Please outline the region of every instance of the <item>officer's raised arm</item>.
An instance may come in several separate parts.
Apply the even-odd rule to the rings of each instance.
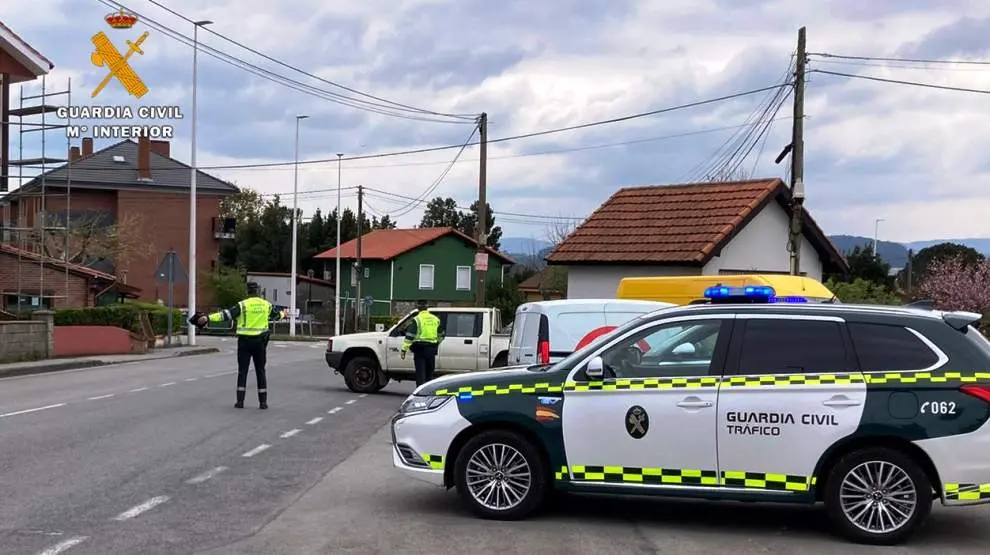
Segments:
[[[226,321],[235,321],[241,315],[241,303],[237,303],[237,304],[229,308],[218,311],[207,315],[201,314],[197,317],[196,325],[200,326],[204,326],[209,322],[214,323],[218,323]]]

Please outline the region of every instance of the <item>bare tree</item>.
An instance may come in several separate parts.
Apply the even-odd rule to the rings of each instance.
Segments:
[[[139,260],[151,255],[156,249],[145,231],[144,218],[141,214],[129,213],[121,216],[116,222],[110,223],[98,215],[90,215],[72,219],[66,232],[38,231],[44,238],[41,242],[45,256],[78,264],[83,264],[97,260],[111,260],[117,267],[126,266],[128,262]],[[51,221],[48,227],[60,227],[64,222]]]
[[[741,181],[749,179],[750,177],[749,173],[740,166],[733,169],[726,165],[724,165],[713,170],[706,175],[707,182],[722,182]]]
[[[567,290],[567,271],[566,267],[547,265],[544,279],[540,283],[541,293],[546,299],[556,293],[566,298]],[[576,227],[574,220],[560,219],[553,221],[547,229],[547,241],[551,243],[551,252],[560,246],[574,231]]]

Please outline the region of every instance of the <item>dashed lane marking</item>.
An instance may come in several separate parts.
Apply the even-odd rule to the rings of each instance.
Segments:
[[[285,438],[289,438],[301,432],[303,430],[299,429],[294,429],[280,435],[280,438],[285,439]]]
[[[97,396],[88,398],[87,400],[101,400],[111,398],[115,396],[115,394],[106,394],[108,395]]]
[[[219,466],[201,474],[187,480],[186,484],[197,484],[202,483],[214,477],[222,472],[227,469],[227,467]]]
[[[363,398],[367,397],[367,394],[361,394],[360,393],[359,398]]]
[[[161,384],[157,387],[166,387],[171,386],[176,384],[176,382],[168,382],[166,383]]]
[[[0,418],[25,414],[37,412],[54,408],[62,407],[67,405],[67,403],[61,403],[59,404],[49,405],[47,406],[23,410],[2,414],[0,414]]]
[[[242,455],[244,457],[252,457],[270,448],[271,446],[267,444],[262,444],[247,452]]]
[[[140,387],[142,388],[138,388],[130,390],[129,392],[133,393],[146,391],[150,388],[146,387]]]
[[[147,501],[129,509],[114,518],[114,520],[123,521],[131,519],[155,507],[168,501],[170,497],[166,496],[158,496],[152,498]]]
[[[345,405],[346,404],[349,405],[354,403],[357,401],[354,399],[353,399],[346,401]]]
[[[38,555],[56,555],[65,551],[70,548],[80,544],[90,538],[84,536],[78,536],[67,539],[52,546],[43,551]]]
[[[194,382],[198,380],[198,378],[194,377],[190,378],[187,378],[182,381],[189,382]]]
[[[323,417],[316,417],[306,422],[307,425],[313,425],[318,423],[323,420]]]
[[[342,410],[342,407],[336,407],[328,411],[328,414],[334,414]]]

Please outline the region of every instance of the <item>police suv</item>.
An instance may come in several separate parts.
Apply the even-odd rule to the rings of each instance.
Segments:
[[[418,387],[392,419],[393,465],[410,476],[456,490],[477,516],[504,520],[524,518],[538,508],[552,490],[799,503],[821,502],[841,533],[854,542],[889,545],[904,541],[926,520],[935,497],[948,506],[990,503],[990,342],[975,329],[980,314],[911,308],[807,303],[803,298],[778,298],[770,287],[718,288],[705,291],[710,304],[666,308],[638,317],[555,364],[443,377]]]

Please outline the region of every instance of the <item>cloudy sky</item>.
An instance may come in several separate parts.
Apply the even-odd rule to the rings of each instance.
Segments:
[[[331,2],[304,0],[160,0],[163,5],[191,19],[213,19],[211,30],[286,64],[278,64],[208,32],[201,32],[199,63],[198,163],[203,167],[293,161],[296,114],[307,114],[300,133],[301,160],[334,159],[343,152],[342,183],[371,187],[366,204],[372,213],[397,215],[401,225],[417,225],[422,210],[404,197],[419,197],[436,182],[458,150],[354,160],[350,157],[465,143],[474,126],[466,120],[395,109],[388,112],[429,121],[379,114],[333,102],[344,95],[383,104],[330,85],[336,83],[397,103],[442,114],[490,114],[490,139],[604,120],[782,84],[795,50],[798,27],[807,25],[810,70],[806,104],[806,203],[826,232],[872,236],[875,218],[882,218],[880,238],[899,241],[990,236],[990,163],[990,95],[870,81],[814,72],[819,70],[990,91],[990,65],[899,63],[842,59],[822,55],[989,61],[990,4],[982,0],[835,0],[811,2],[760,0],[370,0]],[[775,105],[772,91],[613,124],[493,144],[489,146],[488,196],[506,236],[543,238],[556,221],[579,221],[621,186],[702,181],[707,173],[733,169],[757,177],[787,177],[788,163],[774,164],[774,158],[789,141],[792,107],[788,96],[766,133],[759,134]],[[151,89],[141,104],[182,106],[188,117],[177,123],[173,156],[189,161],[192,48],[151,23],[191,38],[193,25],[146,0],[122,2],[144,19],[131,31],[111,30],[102,19],[112,8],[100,0],[4,0],[0,19],[56,64],[47,86],[60,91],[71,77],[74,104],[134,104],[116,82],[94,101],[88,97],[106,71],[90,64],[90,36],[104,29],[119,46],[146,30],[151,34],[131,63]],[[302,165],[299,173],[301,206],[307,213],[336,206],[336,161]],[[265,193],[292,193],[293,167],[212,169],[210,173]],[[451,196],[466,207],[477,197],[478,147],[471,146],[430,196]],[[257,66],[267,79],[235,66],[245,62]],[[342,202],[355,206],[354,190],[346,190]],[[289,78],[305,93],[275,82]],[[25,149],[39,149],[36,138]]]

